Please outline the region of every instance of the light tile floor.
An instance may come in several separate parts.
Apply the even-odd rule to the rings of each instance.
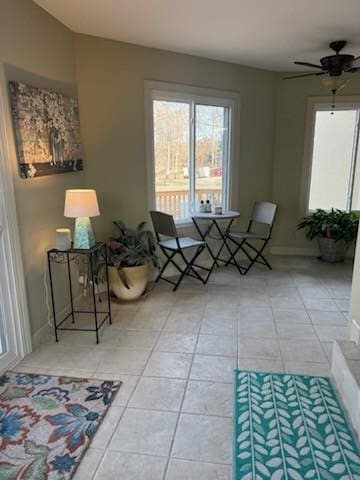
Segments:
[[[85,332],[64,332],[56,345],[52,338],[24,359],[17,369],[37,373],[67,374],[97,378],[122,380],[122,387],[75,475],[75,480],[141,479],[148,480],[229,480],[231,475],[233,384],[233,369],[238,368],[268,371],[328,375],[332,341],[347,337],[347,313],[351,284],[351,264],[328,265],[315,259],[293,257],[272,257],[273,271],[255,267],[246,277],[240,277],[234,268],[220,268],[214,272],[207,287],[188,279],[176,294],[165,284],[159,284],[145,300],[125,305],[112,303],[113,325],[103,327],[100,345],[95,345],[94,334]]]

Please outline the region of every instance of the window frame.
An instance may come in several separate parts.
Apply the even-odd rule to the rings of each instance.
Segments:
[[[309,97],[308,101],[306,117],[304,146],[303,157],[299,208],[299,217],[303,217],[315,211],[309,209],[310,192],[314,141],[315,127],[316,111],[322,111],[331,110],[333,103],[332,97]],[[360,96],[345,96],[337,99],[335,105],[335,109],[350,110],[360,110]],[[351,191],[353,194],[353,189],[356,166],[356,162],[353,157],[351,170],[352,169],[350,181],[352,185]],[[352,197],[348,203],[350,207],[347,211],[352,211],[351,207]],[[359,135],[356,142],[359,144]]]
[[[215,90],[199,87],[146,80],[144,83],[145,89],[145,116],[147,191],[148,205],[149,209],[156,209],[154,138],[153,105],[153,100],[181,102],[190,104],[190,149],[193,150],[195,134],[195,108],[198,104],[203,105],[220,106],[229,108],[229,130],[227,146],[228,152],[228,160],[224,166],[222,185],[223,193],[225,188],[225,195],[223,201],[223,207],[228,209],[237,196],[237,185],[233,179],[237,178],[236,171],[236,162],[233,160],[239,156],[239,136],[238,138],[239,127],[240,94],[234,92],[227,92],[220,90]],[[192,224],[191,217],[175,221],[176,225],[181,226],[187,226]],[[189,194],[194,187],[191,180],[192,174],[189,179]],[[190,151],[190,162],[194,162],[194,152]]]

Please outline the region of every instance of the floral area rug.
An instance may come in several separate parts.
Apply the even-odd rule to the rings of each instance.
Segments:
[[[72,477],[120,386],[121,382],[30,374],[10,372],[0,376],[0,480],[67,480]]]
[[[322,377],[282,374],[274,374],[236,371],[236,393],[234,449],[234,480],[360,480],[360,454],[359,445],[352,432],[329,379]]]

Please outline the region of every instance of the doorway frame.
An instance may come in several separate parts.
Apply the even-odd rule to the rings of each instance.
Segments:
[[[5,368],[10,368],[20,361],[24,356],[32,351],[32,346],[29,317],[24,271],[16,204],[14,184],[14,175],[17,175],[15,144],[8,98],[7,85],[4,64],[0,60],[0,128],[0,148],[0,167],[2,180],[4,184],[2,187],[6,198],[6,207],[5,211],[6,233],[10,241],[7,242],[8,274],[10,284],[9,286],[11,291],[17,292],[17,296],[11,296],[10,301],[10,306],[12,319],[16,336],[15,341],[17,349],[17,357],[12,363]]]
[[[302,168],[299,207],[299,219],[309,214],[308,205],[310,189],[311,175],[314,134],[315,120],[315,116],[317,109],[332,107],[333,100],[331,96],[309,96],[307,102],[304,130],[304,143],[302,161]],[[360,108],[360,96],[356,95],[342,95],[337,98],[334,111],[338,108]]]

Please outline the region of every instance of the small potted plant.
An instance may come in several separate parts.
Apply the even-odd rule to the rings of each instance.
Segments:
[[[353,213],[349,213],[338,209],[331,209],[331,211],[327,211],[318,209],[306,217],[297,225],[297,229],[307,229],[306,236],[311,240],[317,238],[320,251],[321,259],[331,263],[343,261],[351,243],[356,239],[357,235],[359,219],[357,215]]]
[[[156,268],[158,264],[156,252],[156,245],[153,233],[144,229],[146,222],[142,222],[134,229],[128,229],[122,221],[113,221],[118,234],[110,239],[109,248],[109,274],[110,286],[112,291],[116,297],[122,300],[133,300],[139,298],[144,292],[146,288],[148,280],[149,266],[152,263]]]

